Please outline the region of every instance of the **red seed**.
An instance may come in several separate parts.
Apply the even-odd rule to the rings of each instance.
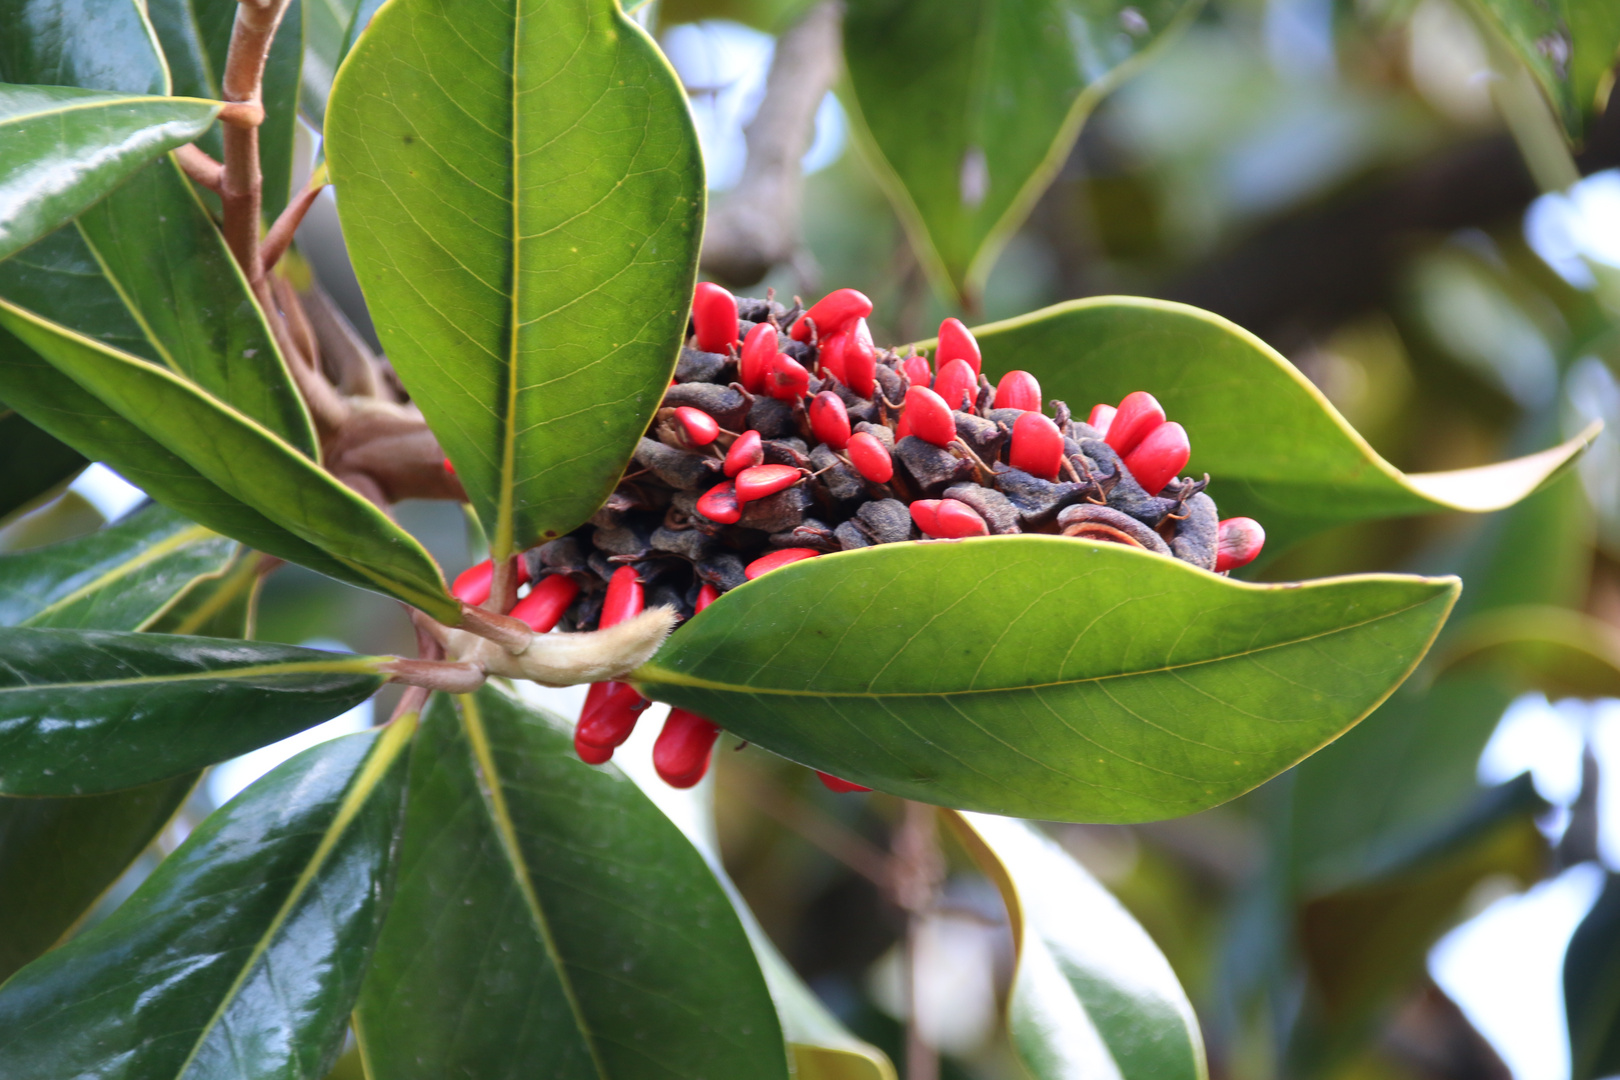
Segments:
[[[614,747],[600,747],[581,741],[576,730],[575,743],[576,754],[584,763],[592,765],[602,765],[612,759]]]
[[[921,356],[913,356],[901,361],[900,368],[912,386],[930,386],[932,379],[932,372],[926,358]]]
[[[940,325],[935,360],[935,368],[942,368],[952,360],[962,359],[970,365],[976,380],[982,369],[981,352],[975,337],[961,321],[955,318],[947,318]]]
[[[863,398],[872,398],[876,388],[875,374],[877,359],[877,354],[866,319],[858,319],[849,331],[843,354],[844,367],[847,377],[843,379],[846,385]]]
[[[897,442],[912,433],[909,421],[903,411],[896,424],[894,432],[894,438]]]
[[[810,341],[810,323],[814,323],[818,340],[823,339],[844,329],[859,319],[869,315],[873,309],[872,303],[865,295],[854,289],[842,288],[834,291],[812,305],[792,327],[790,335],[796,341]]]
[[[722,287],[709,282],[701,282],[696,285],[692,312],[698,350],[714,353],[726,353],[737,340],[739,328],[738,308],[734,296]]]
[[[825,787],[834,793],[870,792],[870,788],[842,779],[822,771],[816,770],[817,775]]]
[[[960,501],[952,499],[937,500],[918,500],[910,505],[911,517],[920,530],[929,536],[938,539],[955,539],[988,534],[988,527],[981,517],[970,507]]]
[[[451,475],[456,475],[456,470],[448,457],[443,458],[443,466],[446,472]]]
[[[810,374],[800,363],[785,354],[777,354],[773,359],[766,379],[765,392],[776,399],[791,403],[799,401],[808,390]]]
[[[609,582],[599,622],[599,628],[607,629],[641,613],[645,605],[644,587],[634,568],[629,566],[622,566],[615,570]]]
[[[904,419],[908,420],[910,433],[936,446],[945,447],[956,438],[954,422],[946,402],[935,392],[925,386],[912,386],[907,393],[904,409]]]
[[[751,467],[740,472],[734,480],[735,498],[739,505],[761,499],[790,487],[799,482],[803,474],[800,469],[788,465],[766,464]]]
[[[759,323],[750,330],[743,345],[739,362],[739,380],[750,393],[758,394],[764,391],[771,366],[777,354],[777,331],[771,323]]]
[[[1152,430],[1165,422],[1165,412],[1152,395],[1142,391],[1137,391],[1129,394],[1123,399],[1110,423],[1106,442],[1122,457],[1128,455]]]
[[[1041,389],[1035,377],[1026,371],[1014,370],[1006,373],[998,383],[993,405],[996,409],[1011,408],[1029,411],[1040,411],[1042,407]]]
[[[846,358],[846,350],[849,343],[850,331],[843,331],[820,340],[816,362],[823,376],[830,376],[847,385]]]
[[[753,561],[745,567],[745,578],[751,581],[774,570],[793,563],[818,556],[820,552],[810,548],[786,548],[780,549]]]
[[[493,569],[492,561],[487,559],[460,573],[454,581],[451,589],[452,595],[466,603],[475,607],[482,604],[488,599],[492,585]]]
[[[937,518],[939,505],[942,500],[926,499],[913,501],[908,508],[911,516],[918,529],[927,535],[934,535],[934,531],[938,526]]]
[[[891,454],[882,441],[867,432],[859,432],[849,437],[846,451],[851,463],[864,478],[875,483],[887,483],[893,476],[894,471]]]
[[[721,595],[718,589],[713,584],[704,583],[700,588],[695,604],[695,613],[701,613]]]
[[[680,406],[675,408],[675,417],[681,424],[688,440],[695,446],[705,446],[711,443],[718,437],[720,430],[718,422],[711,416],[701,410],[687,406]]]
[[[711,521],[721,524],[734,524],[741,519],[741,509],[733,483],[728,481],[714,486],[696,501],[697,512]]]
[[[546,633],[553,629],[579,592],[579,585],[575,580],[565,574],[553,574],[544,578],[531,589],[528,595],[518,602],[509,614],[524,622],[537,633]]]
[[[1089,426],[1098,431],[1105,440],[1117,411],[1112,405],[1098,404],[1092,408],[1088,422]]]
[[[641,712],[649,705],[631,685],[620,681],[591,684],[575,733],[576,750],[584,746],[611,751],[630,737]]]
[[[829,391],[822,391],[815,396],[809,408],[810,425],[815,438],[835,450],[844,450],[851,436],[851,427],[846,408],[837,394]]]
[[[734,477],[745,468],[761,464],[763,460],[762,437],[758,431],[748,429],[734,441],[725,458],[723,470],[728,477]]]
[[[659,776],[672,787],[689,788],[699,782],[707,771],[713,747],[720,731],[719,727],[706,719],[679,708],[672,708],[654,746],[653,761]]]
[[[1039,412],[1025,412],[1016,421],[1012,430],[1008,461],[1013,467],[1047,480],[1056,480],[1062,462],[1064,451],[1063,439],[1054,422]]]
[[[1184,428],[1178,422],[1163,423],[1152,430],[1124,460],[1125,465],[1149,494],[1158,495],[1167,483],[1179,474],[1190,457],[1190,443]]]
[[[1265,532],[1261,525],[1252,518],[1237,517],[1223,520],[1219,523],[1216,572],[1224,572],[1247,565],[1261,553],[1265,540]]]
[[[968,362],[961,359],[954,359],[942,365],[935,379],[933,388],[952,410],[970,411],[977,392],[977,376]]]

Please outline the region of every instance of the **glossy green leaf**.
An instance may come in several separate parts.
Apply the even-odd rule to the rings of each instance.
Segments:
[[[0,81],[14,83],[40,83],[156,95],[169,94],[168,74],[139,0],[0,0],[0,24],[7,32],[0,36]]]
[[[305,51],[303,60],[300,108],[304,116],[318,129],[323,127],[326,107],[336,72],[361,32],[381,5],[382,0],[304,0]]]
[[[1008,1026],[1013,1047],[1033,1080],[1070,1080],[1077,1077],[1105,1076],[1131,1080],[1204,1080],[1208,1073],[1197,1016],[1169,964],[1151,938],[1114,897],[1061,848],[1029,823],[1001,817],[949,812],[945,818],[1001,892],[1010,916],[1018,964],[1008,999]]]
[[[1531,493],[1570,462],[1596,435],[1596,428],[1547,451],[1487,466],[1442,473],[1405,475],[1381,458],[1299,371],[1256,337],[1216,315],[1178,303],[1125,297],[1104,297],[1069,302],[977,329],[986,372],[993,378],[1010,369],[1035,373],[1046,397],[1065,400],[1082,419],[1097,401],[1116,405],[1129,391],[1146,390],[1159,399],[1169,417],[1186,427],[1193,451],[1187,472],[1212,476],[1209,492],[1225,516],[1253,516],[1267,530],[1267,553],[1275,554],[1316,531],[1352,522],[1455,510],[1482,512],[1508,507]]]
[[[91,1076],[112,1080],[321,1077],[340,1052],[347,1019],[387,907],[403,805],[410,720],[315,746],[282,765],[206,820],[108,920],[23,969],[0,989],[0,1074],[20,1080]]]
[[[851,113],[922,260],[946,292],[978,295],[1005,241],[1015,232],[1070,152],[1082,124],[1101,98],[1137,66],[1145,51],[1183,23],[1199,7],[1195,0],[1149,0],[1143,2],[1064,0],[954,0],[949,5],[920,0],[854,0],[844,23],[844,51],[853,97]]]
[[[446,0],[394,0],[379,11],[339,73],[328,112],[326,148],[346,240],[384,348],[453,462],[499,558],[575,528],[592,514],[617,482],[669,381],[685,327],[702,231],[705,174],[680,81],[643,30],[621,13],[616,0],[507,0],[471,7]]]
[[[1577,141],[1585,134],[1588,122],[1603,110],[1613,85],[1612,70],[1620,53],[1620,8],[1609,0],[1473,0],[1472,6],[1510,46],[1535,79],[1571,140]]]
[[[223,575],[198,580],[154,621],[144,628],[156,633],[224,637],[253,638],[258,593],[264,577],[266,556],[240,548],[235,560]]]
[[[1620,877],[1609,873],[1601,894],[1574,934],[1564,957],[1563,982],[1571,1052],[1571,1080],[1596,1080],[1620,1072]]]
[[[0,652],[7,660],[0,672],[0,794],[33,796],[93,794],[143,784],[181,774],[276,741],[343,712],[366,698],[382,684],[376,659],[273,644],[142,633],[0,628]]]
[[[0,138],[8,148],[0,164],[0,260],[60,227],[106,195],[153,158],[198,137],[213,121],[220,107],[216,102],[186,98],[149,97],[65,87],[0,85]]]
[[[1620,697],[1620,647],[1612,627],[1599,619],[1566,608],[1527,606],[1504,609],[1469,621],[1437,662],[1449,670],[1468,673],[1488,672],[1507,685],[1523,690],[1541,690],[1550,697]]]
[[[431,703],[413,757],[398,890],[356,1012],[356,1031],[371,1080],[457,1076],[603,1080],[657,1075],[769,1080],[788,1076],[781,1031],[742,926],[705,862],[671,822],[614,768],[595,769],[577,760],[566,725],[487,686],[475,696]]]
[[[1346,731],[1402,682],[1430,644],[1458,592],[1456,580],[1376,575],[1263,587],[1221,578],[1172,559],[1114,545],[1029,534],[955,542],[887,545],[795,563],[730,592],[680,629],[633,678],[648,696],[690,709],[783,756],[862,784],[921,801],[1052,820],[1123,822],[1179,816],[1218,804],[1275,775]]]
[[[31,508],[43,498],[70,481],[87,463],[82,455],[32,424],[15,411],[0,403],[0,523],[20,511]]]
[[[459,605],[449,596],[436,563],[417,542],[377,508],[271,432],[158,365],[90,340],[0,300],[0,325],[69,379],[52,379],[0,339],[0,393],[33,420],[89,456],[105,460],[139,485],[168,467],[147,490],[199,522],[262,550],[297,561],[341,580],[391,595],[447,622],[459,622]],[[126,424],[105,425],[84,414],[79,398],[93,395]],[[164,459],[179,459],[188,469],[175,473]],[[87,393],[74,396],[62,383],[68,381]],[[131,428],[143,438],[130,439]]]

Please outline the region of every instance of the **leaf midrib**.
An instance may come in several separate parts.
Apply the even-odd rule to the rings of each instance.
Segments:
[[[195,681],[230,681],[234,679],[274,675],[325,674],[364,674],[380,677],[377,665],[385,661],[385,657],[362,657],[354,660],[333,662],[312,661],[283,664],[266,664],[209,671],[80,682],[53,682],[0,686],[0,694],[108,689],[149,684],[165,684]]]
[[[195,540],[203,540],[218,535],[200,525],[193,525],[150,545],[134,556],[123,560],[89,582],[47,605],[20,622],[19,626],[28,627],[70,606],[91,593],[103,589],[112,583],[156,562]]]
[[[133,104],[151,105],[180,103],[205,106],[217,113],[223,103],[204,99],[187,97],[131,95],[117,98],[83,101],[73,104],[0,118],[0,128],[75,112],[81,112]],[[180,117],[172,117],[162,123],[172,122]]]

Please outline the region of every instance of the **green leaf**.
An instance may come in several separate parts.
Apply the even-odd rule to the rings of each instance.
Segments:
[[[1590,119],[1603,111],[1613,84],[1612,70],[1620,50],[1620,8],[1608,0],[1473,0],[1472,6],[1509,45],[1534,78],[1572,142],[1581,140]]]
[[[431,703],[413,757],[398,890],[356,1012],[356,1031],[371,1080],[434,1076],[608,1078],[658,1075],[769,1080],[788,1076],[781,1031],[743,929],[704,860],[634,785],[614,768],[595,769],[577,760],[566,725],[488,686],[474,696]]]
[[[0,39],[0,83],[42,83],[163,96],[170,92],[168,75],[145,15],[144,5],[136,0],[0,0],[0,23],[7,31]]]
[[[1029,534],[946,543],[896,544],[804,560],[733,590],[681,628],[632,678],[645,694],[697,712],[776,753],[847,779],[919,801],[1054,820],[1122,822],[1174,817],[1217,805],[1268,779],[1346,731],[1402,682],[1430,644],[1458,592],[1456,580],[1371,575],[1265,587],[1221,578],[1172,559],[1114,545]]]
[[[1571,1080],[1594,1080],[1620,1072],[1620,877],[1608,874],[1601,894],[1574,934],[1564,957],[1563,982],[1572,1060]]]
[[[977,329],[987,374],[1020,368],[1036,375],[1046,397],[1066,400],[1078,416],[1085,417],[1094,403],[1116,404],[1130,391],[1145,390],[1156,396],[1170,418],[1183,424],[1191,440],[1190,475],[1211,474],[1210,492],[1224,517],[1251,516],[1266,528],[1270,555],[1317,531],[1353,522],[1453,510],[1484,512],[1509,506],[1531,493],[1570,462],[1596,437],[1596,427],[1552,449],[1493,465],[1442,473],[1404,475],[1374,452],[1312,384],[1280,355],[1243,329],[1211,313],[1171,302],[1123,297],[1103,297],[1069,302]]]
[[[1082,1076],[1117,1076],[1124,1080],[1205,1080],[1208,1073],[1198,1020],[1171,967],[1150,937],[1117,900],[1056,844],[1027,822],[985,815],[945,813],[946,821],[1000,891],[1008,909],[1018,961],[1007,1005],[1012,1045],[1034,1080],[1062,1080]]]
[[[406,754],[413,724],[406,718],[382,730],[353,735],[311,748],[273,771],[204,822],[113,915],[96,927],[22,970],[0,989],[0,1074],[24,1080],[94,1075],[106,1080],[320,1077],[339,1055],[349,1014],[387,906],[403,809]]]
[[[1620,696],[1620,650],[1610,624],[1582,613],[1559,607],[1527,605],[1505,609],[1470,620],[1435,663],[1445,671],[1475,674],[1487,672],[1506,685],[1522,690],[1540,690],[1553,698],[1567,697],[1594,698]]]
[[[344,581],[393,596],[445,622],[459,622],[459,604],[449,596],[437,566],[421,545],[370,503],[271,432],[162,367],[88,339],[0,300],[0,324],[69,379],[41,378],[36,366],[0,338],[0,393],[33,420],[84,453],[107,462],[189,517],[261,550],[299,562]],[[75,402],[92,395],[127,424],[100,424]],[[164,476],[165,458],[181,460],[189,469]],[[63,382],[89,392],[77,396]],[[143,438],[130,439],[131,428]]]
[[[999,253],[1069,154],[1082,124],[1100,99],[1137,67],[1145,51],[1184,23],[1199,6],[1194,0],[1149,0],[1142,2],[1067,0],[960,0],[944,5],[923,0],[859,0],[850,4],[844,27],[844,51],[852,95],[846,95],[857,128],[923,263],[946,294],[978,295]],[[897,62],[897,57],[919,58],[917,63]]]
[[[216,102],[167,97],[148,97],[64,87],[0,85],[0,137],[7,145],[6,157],[0,160],[0,259],[4,259],[62,225],[105,196],[152,158],[191,141],[208,128],[221,107]]]
[[[0,794],[32,796],[95,794],[175,776],[276,741],[346,711],[373,693],[383,681],[374,658],[262,643],[142,633],[0,628],[0,653],[7,661],[0,669]]]
[[[336,72],[361,32],[381,5],[382,0],[305,0],[305,52],[302,67],[301,112],[317,130],[323,128],[327,104]]]
[[[236,560],[223,575],[200,579],[145,629],[157,633],[222,637],[252,638],[258,592],[264,576],[266,556],[239,548]]]
[[[83,456],[29,422],[16,412],[0,403],[0,523],[22,510],[30,509],[46,496],[72,480],[87,463]]]
[[[340,71],[329,105],[326,148],[345,236],[385,350],[446,450],[488,534],[495,559],[568,531],[588,519],[615,485],[668,384],[684,331],[695,277],[704,203],[703,167],[683,88],[655,45],[611,0],[504,0],[472,8],[446,0],[394,0],[380,10]]]

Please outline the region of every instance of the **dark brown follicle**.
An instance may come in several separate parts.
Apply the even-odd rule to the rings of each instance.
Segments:
[[[1108,507],[1091,504],[1079,504],[1067,508],[1060,512],[1057,520],[1063,535],[1073,537],[1125,544],[1168,555],[1171,549],[1156,532],[1128,515]]]
[[[950,485],[971,479],[974,474],[974,465],[969,459],[957,457],[944,448],[938,447],[915,436],[908,435],[897,442],[895,455],[920,490],[927,493],[929,497],[935,497]]]
[[[676,489],[689,491],[707,488],[722,479],[720,461],[715,458],[677,449],[645,437],[640,440],[634,458],[635,462],[649,470],[666,484]]]
[[[1218,536],[1218,512],[1215,502],[1201,490],[1187,498],[1181,511],[1184,515],[1176,525],[1175,533],[1169,542],[1170,550],[1176,557],[1212,572],[1216,567]]]
[[[999,491],[976,484],[962,484],[946,489],[944,497],[958,500],[969,506],[984,519],[992,534],[999,535],[1009,535],[1021,532],[1018,510],[1008,498]]]

